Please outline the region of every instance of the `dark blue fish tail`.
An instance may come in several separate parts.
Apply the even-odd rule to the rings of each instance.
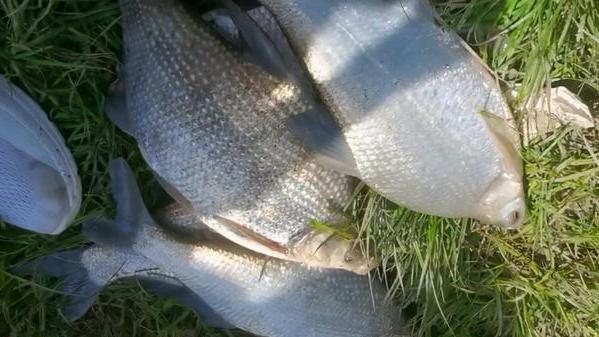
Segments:
[[[83,316],[89,309],[95,300],[100,290],[105,287],[108,280],[101,284],[95,283],[90,277],[87,269],[82,261],[83,253],[87,248],[78,248],[51,254],[34,260],[22,265],[13,268],[12,272],[18,275],[32,275],[37,274],[60,278],[64,279],[58,290],[68,296],[68,300],[62,310],[63,315],[71,322]],[[117,270],[119,266],[115,266],[115,274]]]

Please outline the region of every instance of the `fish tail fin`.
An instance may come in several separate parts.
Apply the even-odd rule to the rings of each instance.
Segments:
[[[109,165],[109,170],[112,181],[112,195],[115,200],[117,209],[115,221],[111,221],[103,218],[94,219],[85,223],[82,228],[84,235],[94,242],[107,245],[127,246],[132,244],[143,225],[150,225],[154,226],[155,224],[146,207],[132,172],[125,160],[121,158],[117,158],[112,160]]]
[[[58,290],[68,297],[68,301],[61,310],[66,319],[73,321],[83,316],[89,309],[95,300],[98,294],[107,284],[111,280],[111,275],[107,275],[104,280],[97,277],[91,278],[90,271],[83,260],[85,251],[92,248],[79,248],[57,252],[46,256],[41,257],[16,267],[11,270],[14,274],[21,275],[34,275],[39,274],[59,278],[64,278]],[[117,260],[110,260],[115,263],[110,266],[116,273],[120,267]]]

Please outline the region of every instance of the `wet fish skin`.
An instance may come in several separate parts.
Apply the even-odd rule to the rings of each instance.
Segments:
[[[258,0],[273,13],[314,80],[319,92],[341,126],[341,131],[328,129],[324,134],[342,132],[353,155],[335,159],[348,164],[337,169],[353,174],[392,201],[420,212],[449,217],[470,217],[509,228],[516,228],[524,222],[526,210],[522,180],[522,163],[517,151],[518,137],[509,125],[511,114],[496,82],[481,61],[456,34],[437,25],[434,11],[426,0],[393,1],[377,0],[371,1],[347,0],[320,1],[298,0]],[[317,152],[333,152],[320,144],[310,144],[315,135],[309,133],[322,128],[308,114],[303,118],[290,119],[290,128]]]
[[[330,237],[328,233],[314,233],[310,226],[310,219],[331,223],[347,221],[336,209],[348,201],[353,187],[351,178],[319,166],[310,152],[294,139],[285,126],[286,119],[293,114],[311,109],[310,103],[292,82],[272,75],[261,66],[250,62],[223,44],[221,40],[207,25],[192,17],[178,0],[121,0],[125,58],[127,116],[116,118],[137,140],[143,156],[163,183],[180,202],[191,204],[203,223],[239,244],[262,253],[280,258],[304,262],[313,265],[341,268],[364,273],[373,266],[372,260],[363,257],[351,242]]]
[[[59,234],[69,225],[77,213],[81,202],[81,185],[75,162],[62,137],[45,113],[26,93],[0,76],[0,219],[19,227],[45,234]]]
[[[213,238],[202,243],[188,244],[175,240],[159,227],[145,210],[131,173],[123,161],[113,161],[110,166],[114,197],[117,203],[117,222],[97,221],[84,225],[84,233],[98,244],[119,244],[127,247],[156,264],[159,268],[173,275],[195,293],[200,295],[205,302],[227,321],[239,328],[255,334],[274,337],[325,336],[390,336],[401,331],[403,324],[398,308],[384,301],[386,292],[380,283],[374,282],[372,286],[372,298],[368,277],[337,269],[312,268],[298,263],[269,258],[246,249],[223,238]],[[128,232],[127,243],[113,240],[122,236]],[[130,219],[138,219],[133,223]]]

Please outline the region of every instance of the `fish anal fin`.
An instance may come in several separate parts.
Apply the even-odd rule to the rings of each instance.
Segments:
[[[213,217],[220,223],[226,226],[231,232],[247,241],[250,241],[262,246],[268,251],[276,253],[275,255],[286,255],[289,253],[289,249],[281,244],[263,236],[253,231],[234,221],[218,216]]]

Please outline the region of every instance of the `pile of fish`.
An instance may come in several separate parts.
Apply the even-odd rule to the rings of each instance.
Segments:
[[[350,223],[344,212],[359,179],[395,203],[420,212],[447,217],[467,217],[513,229],[524,223],[526,210],[522,182],[522,165],[518,153],[519,139],[499,86],[484,65],[456,34],[442,28],[427,0],[388,1],[384,0],[273,0],[245,1],[121,0],[124,53],[120,77],[106,101],[105,112],[118,127],[136,139],[142,154],[161,185],[175,199],[172,205],[151,214],[147,211],[130,170],[123,159],[114,159],[109,167],[118,211],[115,220],[94,219],[81,228],[93,244],[88,247],[59,252],[15,268],[21,274],[40,272],[65,279],[61,290],[73,296],[63,312],[71,320],[84,315],[103,286],[117,279],[136,279],[150,291],[174,298],[194,309],[208,325],[239,329],[261,336],[398,336],[407,334],[398,304],[386,301],[384,286],[364,275],[378,264],[376,258],[356,242],[316,228],[314,222],[333,225]],[[15,221],[0,211],[7,221],[26,228],[55,234],[64,229],[64,224],[43,227],[34,221]],[[78,181],[71,180],[67,189],[80,190]],[[46,179],[65,183],[64,174]],[[5,180],[5,169],[0,165],[0,179]],[[64,217],[72,220],[71,207]]]

